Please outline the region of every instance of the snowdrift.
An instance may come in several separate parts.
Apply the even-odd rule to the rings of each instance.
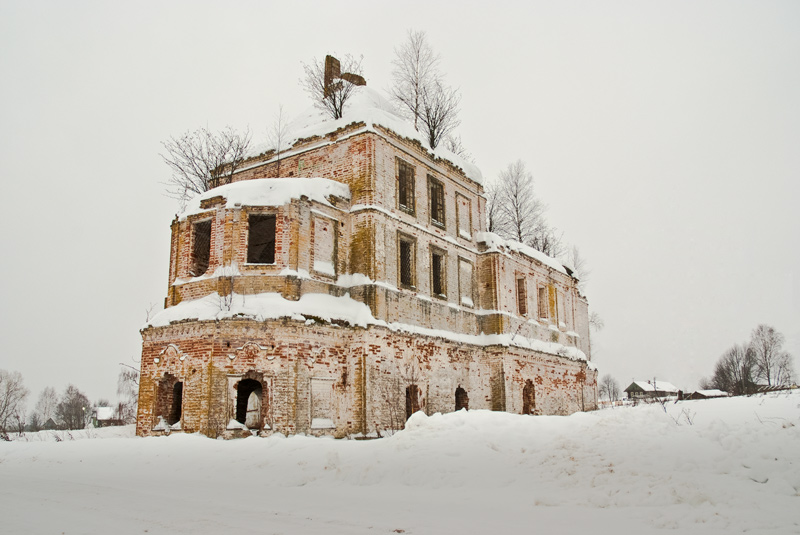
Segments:
[[[93,430],[57,443],[44,432],[0,445],[0,472],[3,520],[8,533],[211,533],[239,529],[270,533],[448,533],[517,533],[530,531],[616,533],[630,529],[642,534],[677,528],[683,533],[800,532],[800,391],[744,397],[612,409],[563,417],[535,417],[478,411],[412,416],[405,430],[382,440],[333,440],[299,436],[217,441],[190,434],[146,439],[119,435],[132,434],[131,428]]]

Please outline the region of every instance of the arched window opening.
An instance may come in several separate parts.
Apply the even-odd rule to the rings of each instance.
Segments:
[[[469,398],[467,393],[464,389],[459,386],[455,392],[455,410],[457,411],[462,409],[469,409]]]
[[[183,382],[176,382],[172,389],[172,396],[169,414],[167,421],[169,425],[173,425],[181,420],[182,410],[182,398]]]
[[[236,420],[250,429],[259,429],[262,425],[261,411],[262,403],[262,386],[260,382],[253,379],[245,379],[239,382],[237,390]]]
[[[528,381],[527,379],[523,388],[523,405],[522,414],[534,414],[535,408],[535,398],[534,387],[533,382],[529,379]]]
[[[406,419],[410,418],[410,416],[416,412],[421,409],[420,390],[418,386],[413,384],[406,387]]]

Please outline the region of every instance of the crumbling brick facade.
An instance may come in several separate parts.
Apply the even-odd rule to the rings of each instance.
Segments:
[[[388,128],[356,122],[322,137],[301,140],[278,160],[272,152],[249,160],[234,176],[235,183],[208,191],[198,209],[173,220],[168,289],[164,314],[187,309],[212,295],[223,314],[210,320],[190,311],[144,328],[137,434],[146,435],[183,431],[230,437],[253,433],[370,434],[402,427],[410,411],[447,412],[461,407],[536,414],[564,414],[596,408],[596,372],[589,363],[588,305],[568,271],[521,248],[498,246],[484,230],[485,201],[482,186],[450,161],[436,158],[417,141],[401,137]],[[277,203],[229,203],[230,187],[248,180],[322,177],[348,186],[350,195],[329,195],[324,202],[302,194]],[[306,312],[263,318],[247,310],[247,300],[273,293],[291,303],[315,294],[356,301],[368,306],[369,320],[360,324],[320,318]],[[241,313],[235,313],[234,295],[244,303]]]

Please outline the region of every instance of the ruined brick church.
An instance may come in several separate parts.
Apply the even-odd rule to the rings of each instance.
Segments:
[[[254,434],[377,435],[399,428],[412,413],[483,409],[525,414],[562,414],[595,409],[597,373],[590,362],[588,306],[570,269],[539,252],[485,231],[485,201],[479,170],[449,151],[429,148],[421,136],[372,89],[359,86],[338,121],[311,111],[293,125],[296,141],[280,154],[270,150],[248,158],[229,182],[201,194],[172,222],[168,291],[164,309],[141,330],[143,341],[137,435],[195,432],[229,438]]]

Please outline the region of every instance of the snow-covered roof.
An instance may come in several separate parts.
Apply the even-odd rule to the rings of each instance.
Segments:
[[[507,250],[516,252],[537,260],[553,269],[567,275],[567,271],[561,262],[529,246],[514,240],[507,240],[492,232],[480,232],[476,234],[476,240],[480,243],[485,243],[487,247],[488,252],[503,252]]]
[[[343,110],[343,117],[335,120],[318,108],[311,107],[289,122],[286,128],[286,142],[281,146],[280,151],[289,150],[297,140],[319,136],[323,136],[355,122],[365,122],[367,130],[374,131],[376,125],[388,128],[400,136],[418,141],[436,157],[448,160],[463,170],[466,176],[478,183],[483,183],[482,173],[477,166],[441,146],[431,150],[424,135],[416,130],[411,122],[402,117],[391,103],[372,88],[365,86],[355,87]],[[253,157],[276,148],[266,143],[253,145],[246,157]]]
[[[247,180],[232,183],[214,188],[197,196],[189,202],[179,219],[185,219],[187,216],[203,212],[200,202],[219,196],[226,198],[226,208],[231,208],[238,204],[242,206],[282,206],[304,195],[311,200],[330,206],[329,197],[334,196],[350,200],[350,194],[349,188],[346,184],[323,178],[293,178],[270,178]]]
[[[716,389],[710,389],[706,390],[697,390],[693,393],[699,394],[705,397],[727,397],[729,393]]]
[[[341,321],[364,328],[371,326],[382,326],[394,331],[442,338],[462,343],[483,346],[495,345],[520,347],[581,361],[587,361],[586,355],[575,347],[509,334],[471,335],[401,323],[389,323],[375,318],[366,304],[352,299],[349,295],[341,296],[313,293],[305,293],[296,301],[284,299],[279,293],[266,293],[245,295],[234,294],[228,306],[216,292],[200,299],[183,301],[156,314],[144,327],[163,327],[175,322],[191,320],[208,321],[230,318],[246,318],[260,321],[288,317],[298,321],[314,322],[307,317],[319,318],[326,322]]]
[[[96,415],[97,420],[108,420],[114,418],[114,407],[95,407]]]
[[[651,381],[645,380],[636,380],[625,390],[627,391],[631,389],[634,385],[639,387],[642,390],[646,392],[653,392],[657,391],[662,392],[673,392],[677,393],[679,389],[670,383],[665,381],[655,380],[655,387]]]

